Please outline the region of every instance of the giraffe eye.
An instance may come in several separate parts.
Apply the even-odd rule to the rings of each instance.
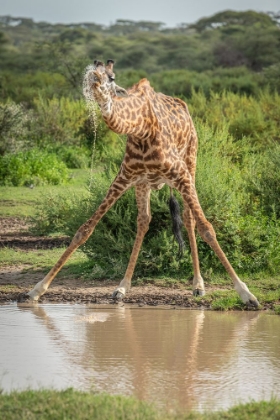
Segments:
[[[115,79],[115,77],[113,76],[109,76],[109,80],[112,81],[116,80]]]

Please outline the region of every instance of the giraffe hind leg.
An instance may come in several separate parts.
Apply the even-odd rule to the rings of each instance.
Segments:
[[[171,194],[169,200],[169,206],[172,222],[172,230],[175,238],[178,243],[179,247],[179,257],[181,257],[184,251],[185,245],[182,234],[182,230],[181,230],[183,223],[180,214],[180,207],[178,202],[174,196],[171,189]]]
[[[138,209],[137,226],[137,232],[133,248],[128,265],[126,272],[123,279],[120,284],[113,293],[113,298],[118,300],[122,300],[126,293],[130,289],[131,285],[131,281],[134,271],[137,260],[142,244],[145,235],[149,228],[149,224],[151,220],[150,201],[150,188],[145,184],[140,184],[135,187],[136,199]]]
[[[193,296],[204,296],[205,294],[204,280],[203,279],[200,272],[200,266],[199,262],[197,245],[195,233],[195,221],[192,214],[190,208],[185,201],[184,206],[183,219],[188,235],[191,251],[194,275],[193,280]]]
[[[200,205],[195,188],[188,170],[185,170],[184,175],[180,177],[174,182],[174,186],[180,191],[184,201],[190,208],[196,223],[198,231],[203,240],[211,247],[225,268],[232,280],[234,285],[234,287],[243,302],[249,306],[259,307],[259,303],[255,296],[251,293],[245,283],[240,280],[217,241],[215,232],[213,227],[211,224],[206,218]]]

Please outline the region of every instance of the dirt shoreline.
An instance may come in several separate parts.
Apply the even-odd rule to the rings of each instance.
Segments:
[[[140,286],[133,286],[121,302],[125,305],[141,307],[150,307],[163,306],[173,308],[198,309],[212,309],[209,294],[215,290],[224,290],[229,288],[206,286],[206,297],[198,300],[192,295],[191,285],[187,286],[178,286],[170,287],[158,286],[151,284],[147,284]],[[38,303],[71,303],[80,304],[117,305],[121,303],[112,298],[113,291],[118,286],[119,282],[106,280],[102,281],[94,281],[86,282],[79,279],[60,278],[55,280],[46,293],[39,299]],[[11,271],[4,273],[0,271],[0,304],[4,304],[11,303],[16,301],[20,303],[32,303],[25,299],[25,294],[32,289],[37,282],[43,278],[42,272],[30,273],[19,270],[16,272]],[[266,303],[260,310],[273,310],[274,303]],[[255,308],[243,306],[242,310],[256,310]]]
[[[112,297],[112,293],[119,283],[118,281],[86,281],[75,278],[66,278],[62,277],[54,280],[47,292],[40,298],[39,302],[54,302],[61,303],[65,302],[78,303],[103,304],[111,304],[118,303]],[[141,286],[133,286],[123,300],[123,303],[136,304],[140,306],[150,305],[151,306],[164,305],[179,306],[191,308],[210,308],[210,302],[196,302],[190,290],[177,287],[168,288],[149,284]],[[10,267],[0,271],[0,303],[9,302],[18,300],[19,296],[31,290],[37,282],[43,278],[43,273],[39,272],[34,272],[30,273],[19,267],[17,269]]]

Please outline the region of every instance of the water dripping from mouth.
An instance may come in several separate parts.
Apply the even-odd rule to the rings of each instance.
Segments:
[[[97,116],[98,105],[95,99],[91,85],[93,81],[92,78],[92,73],[95,68],[93,65],[88,65],[85,70],[83,81],[83,94],[84,96],[91,128],[92,128],[94,136],[93,137],[93,141],[91,155],[90,174],[89,189],[90,191],[92,186],[93,180],[93,170],[95,154],[98,124],[98,114]]]

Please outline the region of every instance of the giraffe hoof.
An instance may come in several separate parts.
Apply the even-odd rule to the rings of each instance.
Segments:
[[[28,293],[19,293],[19,295],[17,297],[17,301],[18,303],[22,303],[30,301],[30,295],[29,297]]]
[[[205,291],[200,289],[194,289],[193,292],[193,296],[197,297],[202,296],[206,295],[205,294]]]
[[[250,308],[254,308],[258,309],[260,306],[260,305],[257,299],[256,298],[254,299],[249,299],[246,303],[247,307]]]
[[[112,295],[112,298],[116,300],[120,301],[124,298],[125,294],[125,289],[123,288],[119,288],[115,290]]]

